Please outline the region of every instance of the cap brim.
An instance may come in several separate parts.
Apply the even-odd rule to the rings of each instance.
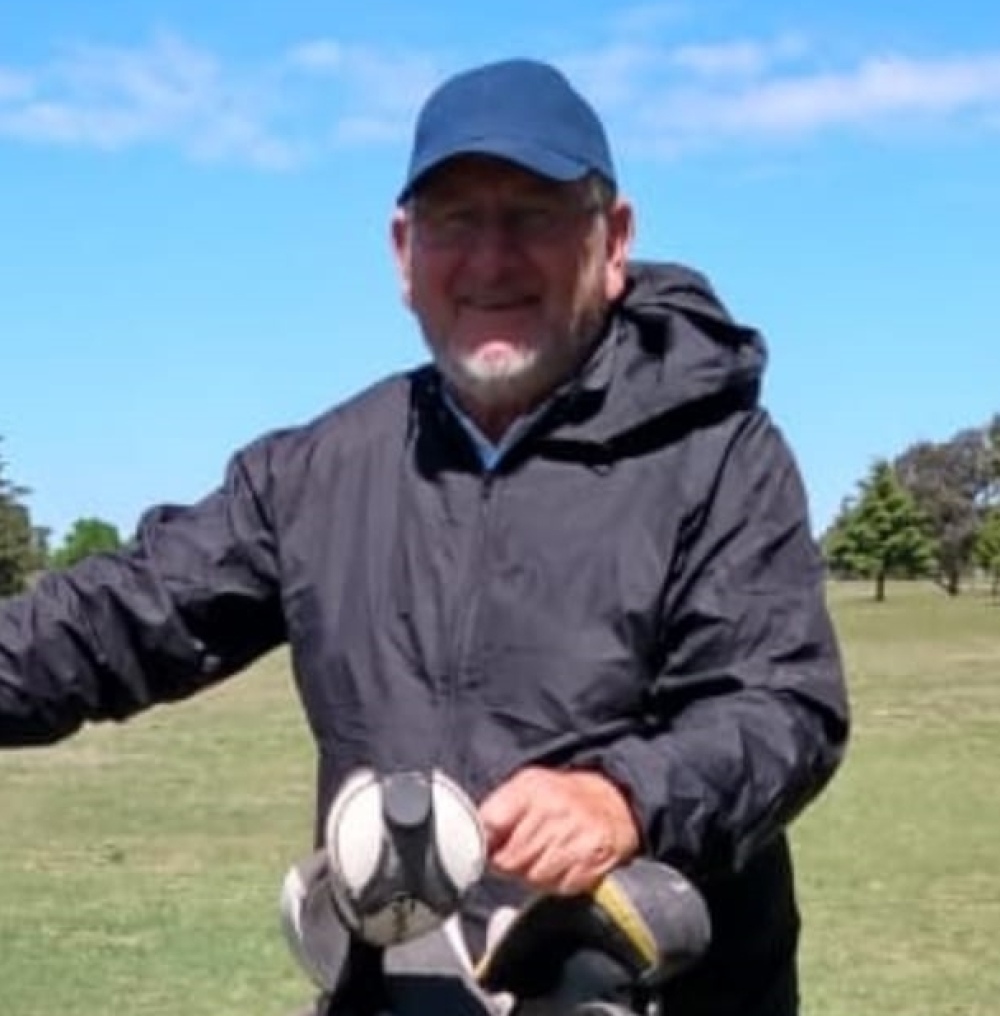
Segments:
[[[548,179],[559,182],[568,182],[581,179],[591,171],[592,167],[553,150],[515,139],[495,139],[479,138],[467,140],[436,152],[434,157],[411,167],[409,177],[397,200],[401,203],[407,200],[426,178],[432,172],[453,159],[468,155],[485,155],[506,161]]]

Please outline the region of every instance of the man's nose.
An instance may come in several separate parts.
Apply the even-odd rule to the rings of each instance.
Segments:
[[[484,216],[478,224],[475,237],[468,251],[468,258],[482,269],[496,270],[518,262],[523,257],[523,245],[519,243],[517,232],[514,222],[507,216],[503,215]]]

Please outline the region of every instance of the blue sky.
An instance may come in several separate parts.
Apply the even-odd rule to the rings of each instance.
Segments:
[[[1000,7],[994,0],[922,5],[810,2],[545,3],[387,2],[349,5],[293,0],[215,4],[186,0],[105,0],[91,4],[0,0],[0,449],[14,478],[30,488],[33,519],[59,537],[78,516],[101,515],[129,533],[144,506],[197,498],[216,483],[232,450],[267,429],[307,419],[380,376],[423,359],[422,342],[401,304],[389,255],[387,223],[407,155],[409,127],[419,102],[442,75],[488,59],[523,54],[554,60],[587,92],[607,121],[624,187],[639,208],[638,255],[690,263],[708,274],[735,316],[761,329],[772,353],[765,399],[798,453],[819,529],[875,458],[983,422],[1000,407]]]

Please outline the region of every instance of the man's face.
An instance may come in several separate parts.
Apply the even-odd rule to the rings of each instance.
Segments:
[[[632,226],[630,209],[623,201],[602,208],[595,188],[588,182],[559,184],[497,159],[472,156],[453,159],[431,174],[405,209],[398,211],[393,223],[393,239],[406,299],[419,321],[429,347],[441,371],[470,411],[508,407],[522,412],[544,398],[579,366],[600,326],[609,302],[621,294]]]

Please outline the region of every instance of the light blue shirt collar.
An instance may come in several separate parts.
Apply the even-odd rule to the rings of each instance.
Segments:
[[[552,400],[547,400],[530,412],[515,419],[502,436],[499,441],[495,443],[485,436],[479,427],[460,407],[448,391],[444,388],[443,395],[445,403],[469,435],[485,472],[494,471],[504,456],[548,407]]]

